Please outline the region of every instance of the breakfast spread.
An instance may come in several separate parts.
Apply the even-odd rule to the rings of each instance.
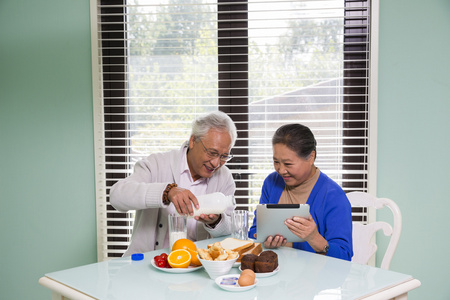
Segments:
[[[196,244],[191,241],[183,238],[176,241],[170,253],[164,253],[154,257],[153,265],[167,272],[174,272],[179,273],[191,271],[202,267],[202,263],[198,260],[197,255],[203,263],[203,267],[222,289],[236,291],[243,291],[255,287],[258,283],[258,277],[263,277],[272,276],[278,272],[278,255],[273,251],[269,250],[263,251],[261,244],[250,240],[242,240],[234,238],[227,238],[219,242],[207,245],[207,249],[196,248]],[[210,274],[210,272],[216,272],[215,267],[211,267],[216,261],[220,263],[217,266],[228,261],[231,263],[240,262],[240,275],[233,274],[220,276],[220,274]],[[230,270],[228,269],[221,274],[225,274]]]

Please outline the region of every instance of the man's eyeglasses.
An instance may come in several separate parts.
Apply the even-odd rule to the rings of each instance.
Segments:
[[[222,162],[226,162],[232,159],[233,158],[233,154],[220,154],[216,151],[211,149],[207,149],[203,143],[201,139],[199,139],[206,153],[211,159],[215,159],[218,157],[220,157],[220,159]]]

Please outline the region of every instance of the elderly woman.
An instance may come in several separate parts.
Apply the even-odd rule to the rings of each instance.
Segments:
[[[310,204],[310,214],[309,218],[294,217],[285,221],[285,225],[296,235],[305,240],[305,242],[295,243],[288,243],[283,236],[269,236],[264,243],[265,248],[274,248],[286,246],[330,256],[350,261],[353,255],[352,246],[352,225],[351,206],[342,188],[326,175],[319,170],[314,164],[317,155],[316,142],[313,134],[309,128],[300,124],[289,124],[281,127],[276,131],[272,139],[273,151],[273,159],[275,171],[265,179],[259,204]],[[249,237],[256,237],[256,216],[249,232]]]

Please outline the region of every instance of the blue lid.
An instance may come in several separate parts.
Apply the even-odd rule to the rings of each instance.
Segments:
[[[144,259],[144,254],[142,253],[133,253],[131,257],[133,261],[139,261]]]

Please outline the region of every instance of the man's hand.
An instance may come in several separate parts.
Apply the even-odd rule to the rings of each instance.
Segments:
[[[197,209],[199,208],[199,204],[197,199],[191,191],[179,187],[175,187],[169,190],[168,197],[169,201],[173,203],[175,208],[180,215],[193,215],[194,211],[193,206]]]
[[[202,214],[199,216],[195,217],[195,220],[202,222],[212,227],[213,227],[220,221],[221,215],[213,214],[205,215],[207,214]]]

